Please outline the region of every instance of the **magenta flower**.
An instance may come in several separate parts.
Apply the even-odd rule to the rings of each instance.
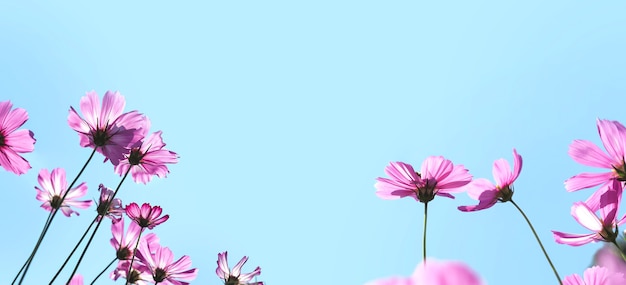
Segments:
[[[166,164],[173,164],[178,162],[178,155],[174,152],[164,149],[165,145],[161,137],[162,132],[159,131],[152,134],[144,141],[133,147],[130,152],[119,164],[115,166],[115,172],[122,176],[130,169],[134,181],[146,184],[150,181],[152,176],[155,175],[161,178],[166,176],[169,171]]]
[[[33,151],[35,141],[33,132],[26,129],[16,130],[20,127],[28,120],[28,114],[24,109],[18,108],[11,110],[12,104],[10,101],[0,102],[0,165],[6,170],[19,175],[26,173],[31,167],[28,161],[22,157],[17,153],[27,153]]]
[[[584,140],[575,140],[570,146],[568,153],[576,162],[589,166],[608,169],[611,171],[600,173],[582,173],[572,177],[565,181],[565,186],[567,191],[571,192],[593,187],[600,185],[599,189],[586,201],[589,206],[593,208],[597,207],[601,195],[605,193],[609,187],[610,181],[616,179],[620,181],[626,181],[626,164],[624,159],[626,147],[626,128],[620,123],[616,121],[604,120],[597,119],[597,125],[598,131],[603,145],[607,152],[603,152],[600,148],[590,141]]]
[[[48,211],[60,208],[64,215],[68,217],[73,213],[79,216],[79,212],[73,211],[71,207],[77,207],[83,209],[90,207],[92,200],[79,201],[78,199],[84,196],[87,191],[87,186],[84,182],[77,186],[69,190],[69,192],[63,201],[60,199],[65,195],[67,187],[66,174],[64,168],[57,168],[52,170],[51,175],[47,169],[42,169],[37,177],[42,189],[35,186],[37,193],[36,199],[45,203],[40,206]]]
[[[478,205],[468,206],[459,206],[458,209],[465,212],[483,210],[492,207],[497,201],[506,202],[512,198],[513,192],[513,183],[518,178],[522,168],[522,157],[513,149],[514,164],[513,171],[511,171],[509,163],[504,159],[495,160],[492,171],[496,185],[493,185],[489,180],[482,178],[476,179],[467,185],[467,189],[468,195],[472,198],[479,201]]]
[[[586,269],[584,273],[584,279],[577,274],[575,274],[568,276],[563,279],[563,285],[620,285],[625,284],[626,280],[623,274],[621,273],[610,272],[607,268],[597,266],[593,266],[593,267]]]
[[[84,281],[82,275],[78,274],[75,274],[72,278],[68,284],[69,285],[83,285],[84,283]]]
[[[124,155],[128,153],[131,146],[144,137],[147,131],[145,117],[136,111],[124,113],[125,101],[124,97],[118,92],[106,91],[101,107],[98,96],[95,91],[91,91],[81,98],[80,107],[85,119],[81,118],[72,106],[68,118],[68,123],[72,129],[78,132],[81,146],[94,148],[106,157],[104,161],[110,160],[113,165],[117,165],[120,160],[124,159]]]
[[[246,255],[233,267],[232,272],[228,265],[227,256],[227,252],[219,253],[218,254],[216,273],[219,278],[223,279],[226,285],[263,285],[263,282],[248,282],[256,276],[261,275],[261,267],[256,267],[254,271],[245,274],[241,274],[241,269],[248,259]]]
[[[146,266],[138,262],[134,262],[132,266],[133,268],[130,274],[130,278],[127,278],[127,274],[130,264],[130,260],[124,260],[119,262],[117,266],[114,270],[110,275],[110,279],[117,281],[120,277],[126,279],[128,284],[144,285],[153,284],[147,281],[152,281],[152,275],[147,271]]]
[[[126,212],[127,216],[135,222],[142,228],[147,228],[152,229],[156,226],[163,223],[169,219],[169,215],[165,215],[161,217],[159,217],[162,213],[162,207],[158,206],[151,207],[149,203],[145,203],[140,207],[134,202],[126,206]]]
[[[121,199],[115,197],[111,202],[111,199],[115,192],[106,187],[102,183],[99,186],[100,197],[97,205],[98,221],[102,216],[110,217],[114,223],[122,219],[122,215],[125,211],[122,205]]]
[[[124,236],[124,219],[120,219],[119,221],[112,223],[111,227],[111,231],[113,236],[110,240],[111,245],[113,246],[116,251],[116,256],[118,260],[129,260],[132,258],[139,235],[141,232],[141,227],[136,223],[130,223],[127,231]]]
[[[437,261],[439,260],[429,258],[426,261],[419,264],[410,278],[398,277],[394,277],[372,281],[365,285],[483,285],[484,283],[478,275],[468,266],[462,262],[454,261]]]
[[[191,268],[191,260],[189,256],[185,255],[176,261],[174,261],[174,256],[171,250],[167,247],[162,247],[157,243],[151,243],[144,242],[140,244],[137,254],[138,261],[145,266],[147,272],[151,274],[153,281],[159,284],[168,285],[168,284],[177,285],[190,284],[187,282],[181,281],[180,279],[188,281],[195,280],[197,273],[197,268]]]
[[[584,227],[592,231],[590,234],[572,234],[555,231],[553,231],[554,237],[556,242],[562,244],[568,244],[574,246],[578,246],[593,242],[601,241],[614,242],[617,236],[616,227],[626,222],[626,215],[619,220],[616,219],[620,201],[621,201],[622,186],[619,181],[613,180],[612,186],[601,198],[600,205],[600,209],[590,207],[584,202],[575,202],[571,209],[571,215]],[[594,213],[599,209],[602,215],[599,217]]]
[[[392,162],[385,169],[386,174],[391,178],[385,178],[379,177],[375,186],[377,189],[376,195],[383,199],[397,199],[410,196],[418,201],[426,203],[432,200],[436,195],[451,198],[455,198],[450,193],[463,191],[460,187],[464,186],[470,182],[472,178],[467,169],[460,165],[454,166],[452,162],[441,156],[429,156],[423,163],[421,169],[421,173],[415,172],[411,165],[401,162]]]

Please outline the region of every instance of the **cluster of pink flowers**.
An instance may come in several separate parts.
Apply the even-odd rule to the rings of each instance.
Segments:
[[[569,154],[575,161],[588,166],[609,169],[602,173],[581,173],[566,180],[565,187],[568,192],[600,186],[586,201],[573,203],[571,215],[583,226],[592,232],[585,234],[573,234],[553,231],[554,238],[557,243],[579,246],[592,242],[602,241],[609,243],[596,254],[595,265],[585,271],[583,277],[576,274],[570,275],[561,280],[527,217],[513,200],[513,184],[520,175],[522,168],[522,157],[513,148],[513,171],[507,161],[503,159],[495,160],[493,167],[493,173],[495,184],[484,178],[474,179],[462,165],[455,165],[450,161],[440,156],[429,156],[422,164],[420,172],[416,172],[410,164],[399,162],[393,162],[384,169],[389,178],[378,177],[375,186],[377,195],[383,199],[394,199],[410,197],[425,204],[425,214],[427,204],[437,196],[454,198],[451,193],[466,191],[470,197],[478,201],[477,205],[457,207],[461,211],[468,212],[488,209],[498,202],[511,202],[526,219],[560,283],[564,284],[609,285],[626,284],[626,263],[625,246],[618,241],[618,226],[626,222],[626,215],[618,218],[621,199],[626,178],[626,129],[620,122],[607,120],[597,120],[597,127],[606,153],[592,142],[584,140],[576,140],[570,145]],[[470,268],[457,262],[433,262],[425,257],[411,278],[396,277],[374,281],[367,285],[474,285],[483,283]],[[424,233],[424,255],[426,251],[426,227]]]
[[[94,149],[92,154],[74,180],[76,182],[95,152],[102,154],[105,162],[110,161],[116,174],[123,177],[114,191],[99,183],[99,199],[96,203],[96,216],[92,224],[97,223],[95,228],[66,284],[83,284],[83,277],[77,271],[94,235],[106,216],[110,220],[112,237],[110,242],[116,252],[110,256],[118,263],[108,276],[113,280],[124,279],[127,284],[188,284],[197,277],[198,269],[192,268],[190,256],[184,255],[176,260],[170,248],[161,245],[158,236],[154,233],[145,234],[145,230],[152,230],[169,219],[169,215],[163,215],[162,207],[144,203],[140,205],[134,202],[123,207],[121,199],[116,197],[125,178],[130,174],[135,182],[146,184],[155,176],[164,178],[169,173],[168,164],[178,163],[178,154],[166,149],[161,130],[148,135],[150,123],[147,117],[137,111],[124,112],[125,98],[118,92],[106,91],[101,104],[97,94],[91,91],[79,101],[82,116],[71,106],[67,124],[79,134],[80,146]],[[20,271],[16,275],[13,283],[21,284],[25,278],[29,267],[58,209],[66,216],[79,215],[77,210],[90,208],[94,201],[82,199],[88,192],[87,183],[83,182],[75,186],[73,181],[69,186],[64,168],[56,168],[51,171],[42,168],[39,173],[36,199],[42,202],[41,207],[50,213],[37,245]],[[35,141],[33,132],[24,129],[18,130],[28,119],[27,111],[19,108],[13,109],[9,101],[0,103],[0,167],[19,175],[27,172],[32,166],[19,154],[33,152]],[[262,273],[260,267],[249,273],[242,274],[241,270],[248,257],[243,257],[232,270],[228,267],[227,252],[218,253],[216,275],[227,285],[263,285],[263,282],[251,282]],[[74,250],[52,280],[52,284],[74,252]],[[91,225],[84,234],[90,231]],[[77,246],[83,241],[82,237]]]

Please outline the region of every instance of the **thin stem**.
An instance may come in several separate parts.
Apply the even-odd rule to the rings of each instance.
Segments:
[[[106,272],[106,271],[117,259],[117,257],[116,257],[98,274],[90,284],[91,285],[93,285],[100,276]]]
[[[33,257],[36,250],[36,246],[31,253],[31,254],[29,257],[22,266],[15,277],[11,284],[14,284],[17,280],[22,272],[26,267],[29,263],[30,261]],[[38,240],[41,240],[46,227],[47,227],[48,223],[50,220],[52,214],[52,210],[49,214],[43,227],[39,237]],[[36,244],[37,244],[40,242],[38,241]]]
[[[79,258],[79,259],[72,272],[70,275],[70,279],[65,283],[69,283],[76,272],[86,253],[86,252],[90,245],[99,227],[104,219],[105,218],[101,218],[98,222],[87,243]],[[116,188],[113,195],[112,196],[107,202],[105,209],[109,209],[111,203],[112,203],[122,184],[128,175],[130,171],[131,167],[129,167]]]
[[[428,202],[424,203],[424,220],[423,239],[423,260],[425,266],[426,260],[426,241],[427,223],[427,209]]]
[[[24,272],[18,284],[22,284],[24,278],[40,245],[48,231],[51,224],[58,211],[58,209],[51,211],[51,215],[45,226],[35,247],[30,257],[24,270]],[[65,192],[59,203],[60,206],[64,200],[70,191],[69,191],[77,181],[82,174],[93,157],[98,147],[96,146],[83,166],[77,175],[65,191]]]
[[[135,258],[140,239],[143,232],[144,228],[142,228],[138,236],[136,244],[134,248],[132,257],[130,262],[129,269],[126,276],[127,276],[127,278],[126,285],[130,284],[129,283],[129,279],[131,275],[133,262],[134,262],[134,258]]]
[[[560,280],[560,276],[554,266],[545,249],[536,232],[529,219],[528,218],[519,206],[511,199],[512,200],[509,200],[518,210],[522,215],[528,224],[532,231],[545,256],[551,267],[558,281],[561,285],[563,284],[561,278]]]
[[[63,269],[67,264],[70,259],[75,252],[86,236],[91,228],[94,224],[98,218],[98,214],[90,224],[80,239],[75,246],[62,265],[52,279],[49,284],[51,285],[56,279]]]

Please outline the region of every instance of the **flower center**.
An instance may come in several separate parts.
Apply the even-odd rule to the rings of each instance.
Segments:
[[[150,226],[150,220],[141,216],[138,218],[137,219],[137,223],[140,227],[145,228]]]
[[[106,129],[98,129],[94,132],[92,132],[92,135],[94,143],[97,146],[103,146],[108,142],[109,138],[107,135]]]
[[[167,275],[165,271],[166,270],[164,270],[160,268],[156,268],[153,275],[153,280],[156,282],[161,282],[166,279]]]
[[[0,134],[0,147],[7,145],[5,143],[5,138],[3,134],[2,133],[1,131]]]
[[[61,197],[57,195],[56,195],[54,196],[53,196],[50,202],[51,207],[54,209],[58,209],[61,205],[62,201],[61,202]]]
[[[427,203],[432,200],[433,200],[436,194],[435,190],[437,182],[436,180],[432,179],[421,180],[425,183],[421,186],[418,186],[416,190],[416,194],[419,201],[423,203]],[[421,178],[421,174],[418,172],[415,173]]]
[[[622,160],[622,164],[618,166],[612,166],[615,174],[616,175],[618,180],[623,182],[626,181],[626,161],[625,163],[623,158]]]
[[[498,200],[501,202],[506,202],[510,201],[514,193],[512,185],[507,185],[503,187],[497,186],[496,187],[497,191],[498,189]]]
[[[118,260],[129,260],[131,257],[131,251],[127,248],[129,247],[122,247],[124,248],[120,248],[116,253],[116,255]]]
[[[140,273],[136,270],[132,269],[134,270],[131,270],[131,273],[129,278],[127,278],[128,283],[133,284],[134,284],[142,279],[138,278],[140,277]]]
[[[230,275],[226,281],[225,280],[225,285],[238,285],[240,284],[238,278],[234,276]]]
[[[133,148],[130,153],[128,160],[130,165],[136,165],[140,164],[144,154],[138,149],[140,148]]]

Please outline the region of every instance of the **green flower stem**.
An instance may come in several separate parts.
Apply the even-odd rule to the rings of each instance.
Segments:
[[[426,241],[427,223],[427,209],[428,202],[425,202],[424,205],[424,220],[423,239],[423,260],[425,266],[426,260]]]
[[[512,200],[509,200],[518,210],[522,215],[528,224],[534,235],[543,252],[553,271],[560,285],[563,285],[561,278],[554,266],[545,249],[536,232],[529,219],[528,218],[519,206],[511,199]]]
[[[90,284],[91,285],[93,285],[98,278],[103,274],[104,274],[109,267],[117,260],[118,260],[117,257],[116,257],[98,274]]]

